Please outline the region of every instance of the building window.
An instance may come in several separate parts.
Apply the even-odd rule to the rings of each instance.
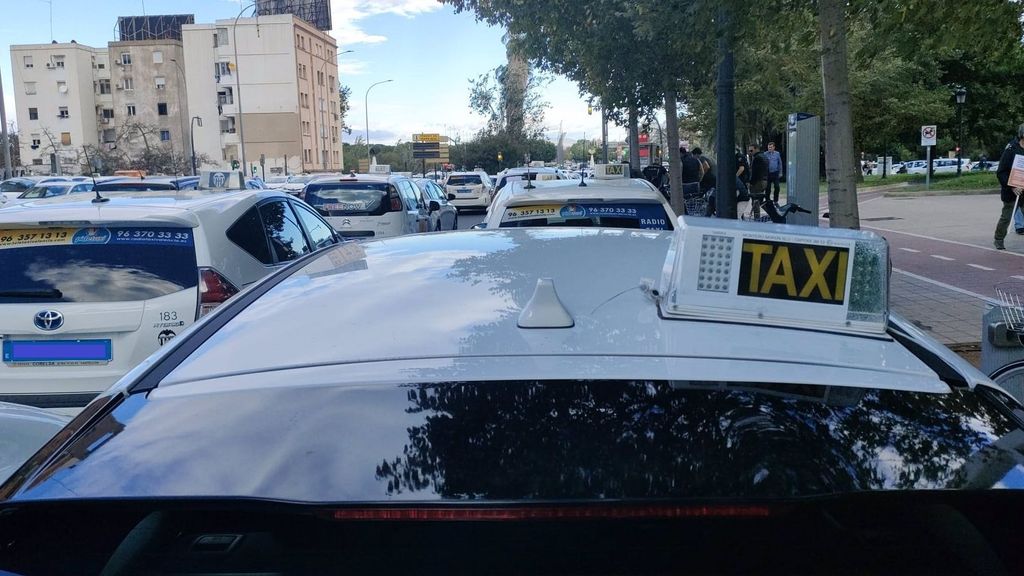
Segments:
[[[41,142],[40,135],[38,134],[31,134],[31,146],[35,148],[37,148],[41,146]]]
[[[218,91],[218,104],[223,106],[224,105],[229,105],[233,104],[233,91],[230,87],[226,87]]]
[[[136,114],[136,108],[134,104],[128,104],[126,107],[126,114],[129,116],[135,116]]]
[[[33,107],[28,109],[29,117],[30,120],[38,120],[38,109]]]
[[[170,131],[168,130],[161,130],[160,133],[160,137],[161,141],[169,141],[171,140]]]
[[[155,64],[159,64],[163,63],[163,56],[162,51],[154,51],[153,54],[153,63]]]
[[[165,90],[166,86],[166,81],[165,77],[161,77],[157,76],[159,77],[155,77],[155,85],[157,90]]]
[[[65,57],[62,55],[54,55],[53,58],[53,63],[55,67],[63,69],[65,66]]]
[[[131,54],[128,52],[121,52],[120,55],[120,63],[123,65],[131,65],[132,63]]]
[[[104,108],[102,111],[102,118],[107,119],[113,119],[114,117],[114,110],[111,108]]]
[[[160,102],[162,103],[158,103],[157,107],[158,111],[158,115],[163,116],[169,115],[168,114],[168,110],[167,103]]]
[[[101,62],[97,64],[97,69],[105,69],[106,66],[105,63]]]
[[[67,92],[67,83],[64,81],[58,81],[57,84],[57,89],[60,94],[66,94]]]
[[[72,144],[71,136],[71,132],[61,132],[61,144],[67,146]]]
[[[100,94],[111,94],[111,83],[109,79],[101,79],[97,81],[98,93]]]
[[[67,106],[61,106],[58,110],[58,117],[62,119],[66,119],[69,118],[69,110]]]
[[[32,162],[34,166],[35,165],[42,165],[43,163],[43,159],[41,158],[34,158]]]
[[[235,133],[235,119],[232,115],[231,117],[227,117],[220,120],[221,133]]]
[[[229,42],[228,39],[228,28],[217,28],[214,37],[214,46],[227,46]]]
[[[25,94],[29,95],[33,95],[37,93],[36,86],[36,82],[25,82]]]
[[[335,92],[337,88],[337,84],[334,76],[329,76],[329,88],[331,93]]]
[[[102,132],[102,143],[112,143],[116,141],[116,129],[104,129]]]
[[[126,90],[133,90],[134,88],[133,79],[130,77],[127,77],[123,78],[123,89]]]
[[[229,75],[231,74],[231,67],[229,62],[218,62],[215,64],[216,68],[216,73],[218,76]]]
[[[23,63],[25,68],[33,68],[34,65],[33,60],[33,56],[29,55],[27,55],[23,57]]]

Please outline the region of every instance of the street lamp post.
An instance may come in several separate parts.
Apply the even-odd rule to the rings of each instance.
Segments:
[[[194,145],[194,128],[197,123],[199,127],[202,127],[202,119],[198,116],[193,116],[190,121],[190,142],[191,156],[192,176],[195,176],[197,172],[196,159],[196,155]]]
[[[371,89],[375,86],[393,81],[393,79],[387,79],[389,80],[380,81],[370,85],[366,92],[364,100],[364,107],[366,127],[366,136],[368,171],[371,160],[370,146],[369,137],[368,95]]]
[[[608,162],[608,153],[607,130],[607,114],[603,105],[599,105],[601,113],[602,131],[602,151],[603,161],[606,165]],[[593,111],[593,105],[590,102],[587,109],[588,115],[592,115]]]
[[[963,133],[962,108],[966,100],[967,90],[962,87],[958,87],[954,92],[957,105],[958,123],[957,148],[957,177],[961,176],[962,170],[962,137]]]
[[[257,3],[253,2],[242,8],[234,20],[234,24],[232,28],[232,43],[233,47],[235,68],[234,73],[236,82],[235,97],[237,101],[237,121],[239,136],[239,141],[241,164],[248,177],[248,167],[246,163],[244,136],[244,130],[242,101],[241,96],[238,54],[237,37],[237,31],[238,21],[242,14],[248,9],[257,7]],[[259,34],[258,14],[254,13],[257,20],[257,37]]]
[[[178,114],[180,119],[181,129],[182,147],[184,152],[185,141],[184,124],[184,116],[182,113],[181,89],[184,85],[186,94],[186,101],[187,99],[187,83],[185,77],[184,71],[181,65],[177,60],[172,58],[170,61],[175,64],[177,70],[180,76],[181,84],[179,84],[177,92],[179,101],[178,108]],[[193,165],[193,176],[195,171]],[[192,155],[194,156],[194,151]]]

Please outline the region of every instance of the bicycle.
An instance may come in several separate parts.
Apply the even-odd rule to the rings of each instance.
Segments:
[[[1008,333],[1015,335],[1019,343],[1024,347],[1024,295],[1024,283],[1018,282],[1006,282],[995,285],[995,290],[1001,302],[1000,308]],[[1024,395],[1024,359],[1018,359],[996,369],[989,374],[989,378],[1020,400]]]
[[[750,221],[785,224],[790,213],[805,213],[810,215],[811,211],[804,208],[793,202],[789,202],[781,206],[777,204],[767,196],[761,197],[751,196],[751,207],[749,211],[740,214],[740,219]],[[764,215],[761,214],[760,208],[764,208]]]

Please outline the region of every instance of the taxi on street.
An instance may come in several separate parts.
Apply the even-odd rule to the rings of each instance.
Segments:
[[[418,235],[334,246],[295,261],[207,315],[104,392],[0,487],[0,569],[27,574],[98,573],[327,573],[341,566],[374,567],[387,555],[389,572],[414,571],[426,565],[443,572],[546,573],[1013,573],[1024,561],[1015,525],[1024,510],[1024,409],[972,366],[888,309],[889,263],[887,242],[873,233],[683,217],[669,230],[533,227]],[[441,293],[426,306],[401,306]]]

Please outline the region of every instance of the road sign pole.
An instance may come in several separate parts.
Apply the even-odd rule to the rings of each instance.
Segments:
[[[925,170],[926,178],[926,190],[928,190],[930,186],[931,159],[931,146],[926,146],[926,166]]]

